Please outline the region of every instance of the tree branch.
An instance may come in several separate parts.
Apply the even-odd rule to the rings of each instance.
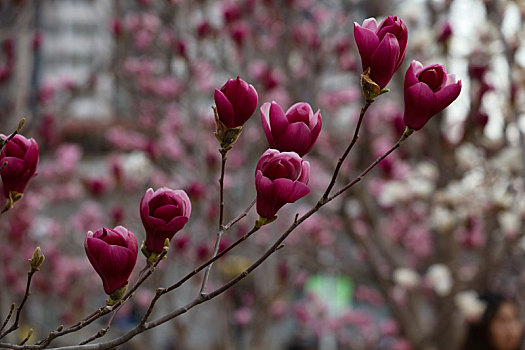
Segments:
[[[37,270],[38,269],[32,268],[31,269],[28,273],[28,275],[25,292],[24,296],[21,302],[19,307],[17,308],[14,323],[7,330],[0,334],[0,339],[4,338],[6,335],[18,329],[20,320],[20,315],[23,308],[30,294],[29,290],[30,288],[32,277]],[[2,327],[3,329],[7,322],[12,314],[12,308],[6,320],[6,321]]]
[[[221,239],[224,232],[223,219],[224,221],[224,184],[225,166],[227,158],[226,156],[227,150],[221,147],[220,151],[221,155],[221,173],[219,181],[220,188],[219,191],[220,196],[219,215],[219,230],[217,234],[213,253],[212,254],[212,259],[217,255],[219,248]],[[211,262],[205,270],[203,279],[200,291],[201,296],[206,293],[206,288],[209,277],[210,272],[213,264]]]
[[[330,182],[322,197],[324,201],[327,199],[335,183],[342,164],[357,141],[359,137],[359,133],[360,127],[364,118],[364,116],[367,110],[374,101],[375,100],[369,100],[367,99],[365,104],[361,109],[359,118],[354,133],[353,138],[349,145],[343,154],[339,159]]]

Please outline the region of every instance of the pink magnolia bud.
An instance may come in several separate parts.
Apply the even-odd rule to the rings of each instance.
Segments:
[[[113,229],[109,228],[98,229],[95,233],[88,231],[84,244],[86,253],[90,262],[102,280],[105,293],[109,295],[126,285],[129,277],[135,265],[137,257],[138,249],[137,239],[131,231],[122,226],[118,226]]]
[[[437,34],[437,38],[438,42],[443,43],[444,43],[449,40],[452,35],[453,35],[453,31],[449,21],[445,21],[438,29]]]
[[[405,56],[406,48],[408,37],[408,31],[404,22],[396,16],[389,16],[378,25],[374,18],[369,18],[364,21],[362,26],[354,22],[354,35],[361,58],[363,71],[370,67],[370,78],[383,89],[391,79],[394,73],[400,66]]]
[[[281,151],[292,151],[298,153],[301,157],[308,153],[314,145],[321,130],[322,124],[322,117],[319,110],[314,114],[312,109],[308,103],[297,103],[290,107],[285,114],[282,108],[276,102],[266,103],[260,108],[263,127],[270,146]]]
[[[274,217],[278,210],[287,203],[292,203],[311,192],[308,186],[310,167],[309,162],[303,160],[294,152],[280,152],[274,149],[268,149],[260,158],[256,167],[255,178],[255,182],[257,194],[257,213],[263,218],[269,219]]]
[[[146,240],[145,244],[147,249],[152,252],[161,253],[164,245],[166,237],[171,240],[176,233],[184,227],[188,220],[191,213],[191,203],[186,193],[182,190],[172,190],[166,187],[162,187],[155,191],[151,188],[147,190],[140,203],[140,216],[146,231]]]
[[[2,181],[3,193],[6,198],[9,198],[9,192],[23,193],[28,182],[34,175],[36,170],[39,158],[39,148],[34,138],[28,139],[18,133],[5,145],[0,153],[0,167],[7,161],[7,165],[0,170],[0,174]],[[0,138],[4,140],[8,137],[0,134]]]
[[[488,124],[489,118],[488,114],[484,112],[477,112],[477,113],[473,115],[472,119],[473,119],[474,124],[479,126],[483,129]]]
[[[234,128],[243,125],[251,116],[255,110],[258,102],[258,96],[254,87],[243,80],[239,77],[236,79],[229,79],[220,90],[215,89],[215,101],[220,121],[225,124],[227,128]]]
[[[456,82],[455,76],[447,73],[444,66],[436,64],[425,67],[419,62],[414,60],[411,64],[405,75],[404,86],[404,100],[405,104],[404,121],[406,126],[415,130],[421,129],[428,121],[431,117],[440,112],[454,101],[458,96],[461,90],[461,81]]]

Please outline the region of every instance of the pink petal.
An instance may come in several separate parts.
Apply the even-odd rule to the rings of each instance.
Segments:
[[[15,176],[21,174],[24,170],[24,164],[23,160],[19,158],[10,157],[6,157],[2,159],[2,165],[5,161],[6,162],[8,163],[6,167],[1,170],[0,169],[0,174],[2,174],[2,176]]]
[[[256,187],[257,195],[262,194],[268,196],[272,196],[274,188],[273,183],[272,181],[263,175],[261,171],[257,171],[255,178],[255,183]]]
[[[286,112],[286,117],[289,123],[305,123],[309,128],[314,124],[310,124],[313,116],[313,111],[309,104],[304,102],[300,102],[291,106]]]
[[[269,111],[269,116],[271,129],[274,140],[275,141],[285,132],[289,124],[284,112],[282,108],[276,103],[272,101]]]
[[[266,218],[271,218],[275,216],[278,210],[286,203],[278,202],[274,199],[276,198],[260,196],[258,193],[256,201],[256,208],[257,212],[261,217]]]
[[[276,200],[281,202],[292,203],[296,201],[306,195],[311,191],[308,186],[301,182],[281,178],[273,181],[275,188],[274,193]]]
[[[436,110],[436,114],[443,110],[455,100],[459,95],[461,91],[462,86],[461,81],[446,86],[435,94],[436,99],[438,103]]]
[[[215,94],[214,96],[217,109],[219,115],[219,119],[229,128],[233,128],[235,123],[235,117],[233,107],[231,103],[221,91],[215,88]]]
[[[12,140],[4,146],[6,150],[6,154],[12,157],[23,158],[24,158],[25,152],[17,143]]]
[[[174,205],[164,205],[166,206],[159,207],[154,210],[152,214],[154,217],[162,219],[166,222],[169,222],[173,217],[178,216],[180,211],[178,207]]]
[[[143,222],[149,215],[149,203],[152,197],[154,192],[152,188],[149,188],[143,196],[140,203],[140,215]]]
[[[370,66],[371,70],[370,76],[372,80],[382,88],[386,86],[392,77],[396,66],[400,50],[398,42],[395,36],[391,33],[387,33],[373,54],[371,58]]]
[[[418,83],[406,89],[404,93],[405,109],[404,117],[405,125],[415,130],[420,130],[433,115],[433,111],[436,109],[438,104],[435,96],[431,89],[425,83]]]
[[[170,221],[164,225],[158,228],[161,231],[168,231],[173,233],[174,234],[178,231],[182,229],[184,227],[188,220],[188,218],[183,216],[179,216],[174,218]]]
[[[264,131],[270,147],[275,148],[276,146],[271,132],[270,125],[269,116],[269,112],[271,104],[267,102],[262,105],[260,109],[261,115],[261,119]]]
[[[420,82],[417,76],[416,72],[421,71],[423,67],[421,63],[415,60],[413,60],[410,65],[405,75],[404,82],[404,89],[406,89],[413,85],[414,85]]]
[[[28,148],[24,158],[24,164],[26,168],[30,170],[31,176],[36,170],[39,158],[39,151],[35,141],[31,139],[33,142],[32,146]]]
[[[303,161],[302,163],[301,176],[296,180],[303,183],[307,185],[309,181],[310,169],[310,165],[308,161]]]
[[[244,124],[253,114],[257,106],[258,101],[258,97],[257,93],[255,89],[252,85],[248,84],[247,83],[247,87],[243,95],[243,97],[235,106],[236,126],[240,126]]]
[[[374,31],[366,28],[361,27],[356,23],[354,23],[354,35],[359,52],[362,61],[362,65],[363,71],[367,69],[371,64],[371,58],[373,54],[376,50],[380,43],[378,38]]]
[[[294,123],[289,125],[285,133],[280,136],[277,140],[278,148],[283,151],[293,151],[299,154],[299,156],[303,156],[310,147],[312,143],[311,132],[307,125],[303,123]]]
[[[311,139],[311,143],[309,147],[307,149],[305,153],[309,153],[315,144],[322,128],[322,117],[320,111],[318,110],[314,116],[315,120],[316,118],[318,122],[312,125],[316,125],[311,129],[311,133],[310,135]]]
[[[377,23],[375,18],[368,18],[363,21],[363,23],[362,27],[365,28],[369,29],[375,32],[377,29]]]

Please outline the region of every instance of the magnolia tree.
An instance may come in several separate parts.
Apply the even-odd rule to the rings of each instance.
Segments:
[[[467,53],[455,33],[452,1],[432,2],[414,12],[378,0],[358,6],[342,1],[160,1],[114,2],[114,19],[107,25],[113,36],[112,59],[105,68],[112,76],[114,117],[105,122],[71,122],[68,103],[96,88],[98,68],[84,81],[42,82],[34,92],[16,90],[24,67],[15,53],[37,58],[43,37],[39,30],[26,45],[16,35],[36,10],[25,2],[12,2],[1,8],[8,21],[1,38],[4,49],[1,64],[9,74],[0,75],[1,89],[19,98],[2,99],[2,150],[0,156],[2,192],[5,202],[1,219],[0,276],[5,287],[0,292],[0,347],[15,349],[110,349],[130,341],[133,346],[212,349],[301,347],[375,349],[456,349],[461,343],[464,326],[482,316],[484,306],[476,294],[491,288],[519,298],[524,279],[522,267],[523,163],[521,130],[517,127],[523,99],[523,63],[519,61],[520,19],[514,28],[506,23],[525,14],[518,2],[473,1],[487,22],[473,37]],[[16,125],[24,109],[13,101],[30,100],[34,108],[26,127]],[[454,66],[466,87],[449,119],[441,112],[460,95],[463,83],[444,67]],[[507,78],[502,84],[500,62],[505,62]],[[495,137],[489,131],[502,129]]]

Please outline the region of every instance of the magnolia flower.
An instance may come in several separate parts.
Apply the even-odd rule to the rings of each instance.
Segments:
[[[86,253],[90,262],[102,280],[104,289],[106,294],[110,295],[123,287],[127,285],[129,277],[135,265],[138,251],[138,245],[137,240],[134,234],[123,226],[118,226],[113,229],[109,228],[98,229],[95,233],[88,231],[84,244]]]
[[[420,62],[413,60],[405,75],[404,86],[404,100],[405,104],[404,119],[405,125],[411,129],[418,130],[422,128],[428,121],[433,116],[440,112],[454,101],[458,97],[461,90],[461,81],[456,82],[455,76],[447,73],[444,66],[437,64],[424,67]]]
[[[257,211],[260,217],[269,219],[274,217],[278,210],[287,203],[292,203],[311,192],[308,186],[310,167],[308,162],[303,160],[294,152],[282,152],[272,149],[268,149],[260,158],[256,167],[255,180],[257,195]]]
[[[191,203],[189,198],[184,190],[173,190],[163,187],[155,191],[150,187],[141,199],[140,208],[140,216],[146,231],[146,239],[145,244],[147,249],[152,252],[161,253],[164,245],[165,239],[171,240],[176,233],[184,227],[188,220],[191,213]]]

